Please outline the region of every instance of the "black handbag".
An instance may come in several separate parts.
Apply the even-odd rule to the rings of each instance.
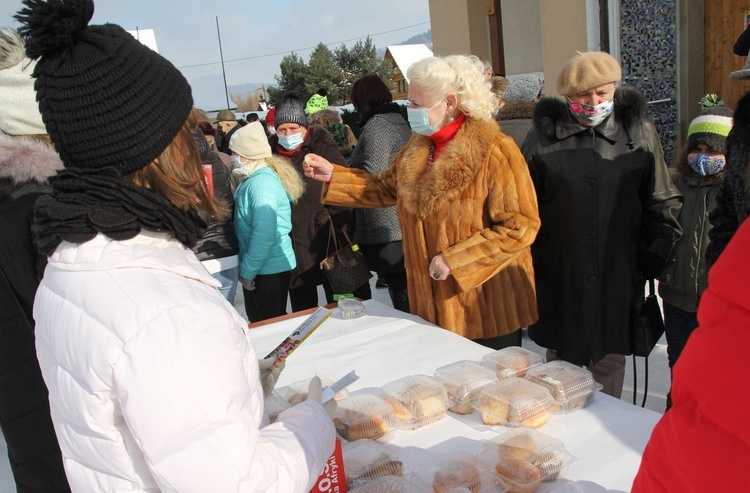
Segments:
[[[648,357],[657,343],[664,333],[665,329],[662,312],[656,296],[655,283],[653,279],[648,281],[649,293],[641,303],[640,308],[640,312],[637,317],[634,329],[633,353],[635,356]]]
[[[332,219],[329,214],[329,238],[326,253],[326,258],[321,262],[320,266],[327,278],[335,294],[350,294],[369,281],[372,276],[367,263],[357,244],[352,243],[345,231],[341,230],[348,244],[341,246]],[[335,250],[331,255],[330,251],[332,242]]]

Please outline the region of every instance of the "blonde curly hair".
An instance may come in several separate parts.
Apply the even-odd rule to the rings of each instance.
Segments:
[[[428,95],[436,98],[443,97],[449,93],[456,93],[458,101],[458,109],[469,117],[487,121],[492,120],[493,116],[499,109],[499,102],[492,90],[492,85],[485,75],[485,67],[481,60],[475,56],[453,55],[442,57],[430,57],[414,63],[407,71],[407,76],[410,84],[416,85]]]

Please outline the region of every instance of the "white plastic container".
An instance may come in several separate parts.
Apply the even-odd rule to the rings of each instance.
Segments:
[[[481,415],[484,423],[490,425],[500,425],[512,427],[523,426],[533,428],[537,428],[546,424],[553,409],[554,401],[547,389],[527,380],[516,377],[512,377],[488,386],[483,389],[473,405]]]
[[[394,415],[401,429],[416,429],[443,418],[447,412],[449,401],[444,385],[431,377],[423,375],[406,376],[390,382],[381,387],[385,400],[394,407]]]
[[[449,410],[457,414],[469,414],[473,412],[472,402],[487,385],[497,382],[498,380],[494,371],[487,368],[476,362],[463,360],[437,369],[434,374],[434,378],[443,384],[450,400]]]
[[[528,369],[542,364],[543,360],[542,356],[523,348],[514,346],[502,349],[486,355],[482,358],[482,364],[496,372],[497,378],[501,380],[506,378],[515,377],[519,377],[523,378]]]
[[[593,398],[594,393],[602,387],[595,381],[590,371],[572,364],[565,361],[557,360],[527,370],[526,379],[548,389],[551,395],[556,402],[556,413],[569,413],[582,408],[589,404]]]
[[[350,397],[339,402],[333,420],[338,434],[346,440],[351,441],[362,439],[376,439],[384,436],[389,432],[395,418],[392,406],[380,397],[369,394],[359,394]]]

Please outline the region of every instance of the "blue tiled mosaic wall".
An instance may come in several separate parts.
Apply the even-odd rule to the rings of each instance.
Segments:
[[[642,92],[650,102],[669,98],[669,102],[649,105],[649,113],[655,124],[660,137],[668,165],[674,158],[676,149],[680,144],[676,142],[677,132],[677,65],[676,42],[676,0],[621,0],[620,5],[621,27],[621,58],[623,70],[623,84],[634,86]]]

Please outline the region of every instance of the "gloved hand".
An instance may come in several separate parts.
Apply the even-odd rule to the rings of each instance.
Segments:
[[[244,289],[251,291],[255,289],[255,286],[254,279],[249,279],[251,280],[245,279],[247,278],[240,277],[240,282]]]
[[[285,366],[285,361],[275,369],[271,370],[275,358],[258,359],[260,374],[260,382],[264,393],[264,397],[270,396],[281,372]]]
[[[641,275],[645,280],[654,279],[664,270],[667,264],[665,259],[655,254],[648,251],[645,251],[639,254],[637,259],[638,269]]]
[[[319,377],[315,376],[310,382],[308,390],[308,395],[307,400],[313,400],[323,405],[323,407],[331,418],[334,417],[337,407],[336,399],[332,399],[326,403],[322,404],[322,384]]]

